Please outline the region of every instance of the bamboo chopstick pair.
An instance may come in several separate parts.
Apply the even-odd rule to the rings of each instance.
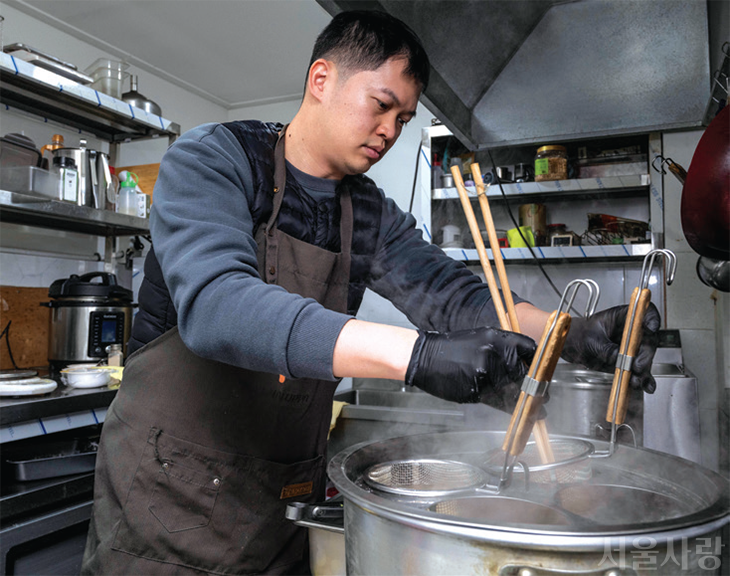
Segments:
[[[491,249],[504,299],[504,306],[491,266],[471,202],[458,166],[451,166],[451,171],[475,246],[480,260],[502,329],[515,332],[521,332],[503,261],[482,175],[478,163],[471,163],[471,169],[477,192],[477,196],[486,228]],[[542,463],[550,463],[555,461],[544,420],[536,420],[533,432]],[[530,401],[532,397],[524,398],[526,392],[521,392],[518,407]],[[509,428],[519,423],[515,422],[517,414],[515,413]],[[523,410],[522,414],[530,411]]]

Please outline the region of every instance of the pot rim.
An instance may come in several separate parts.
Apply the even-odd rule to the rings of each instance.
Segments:
[[[423,509],[366,491],[348,477],[346,470],[348,459],[367,446],[401,440],[407,437],[361,442],[344,450],[332,458],[328,466],[328,476],[345,498],[346,506],[352,504],[366,511],[394,522],[430,532],[447,534],[461,538],[538,549],[556,547],[578,551],[604,550],[607,545],[624,545],[650,538],[660,545],[681,538],[690,538],[701,535],[730,523],[730,509],[727,483],[719,474],[677,457],[645,448],[633,449],[656,454],[699,469],[722,490],[716,501],[700,511],[676,518],[644,524],[634,524],[610,526],[602,525],[547,529],[540,525],[518,525],[502,526],[465,520],[426,510],[434,499],[419,499],[423,505]],[[438,437],[481,434],[502,436],[503,432],[487,431],[462,431],[417,435],[422,437],[433,436]],[[557,439],[586,439],[573,436],[556,435],[550,437]],[[602,441],[591,438],[593,444],[608,444]],[[475,496],[489,496],[476,492]]]

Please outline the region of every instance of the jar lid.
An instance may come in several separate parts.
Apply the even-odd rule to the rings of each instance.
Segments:
[[[566,152],[566,147],[558,145],[548,145],[538,148],[537,152],[538,154],[544,152],[551,151],[555,151]]]

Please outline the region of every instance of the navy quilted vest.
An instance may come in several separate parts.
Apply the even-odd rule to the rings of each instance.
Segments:
[[[370,275],[370,264],[375,250],[381,219],[383,198],[373,181],[363,175],[345,177],[338,186],[338,191],[345,185],[352,196],[354,224],[348,304],[348,314],[355,315],[360,306]],[[286,191],[277,224],[282,231],[300,240],[334,252],[340,250],[339,224],[340,216],[339,195],[318,203],[311,198],[289,173],[287,177]],[[255,121],[237,121],[223,124],[239,141],[248,158],[252,171],[255,195],[253,204],[250,208],[254,223],[254,235],[258,226],[266,222],[272,211],[273,167],[274,146],[282,125]],[[173,327],[177,324],[177,315],[153,249],[149,249],[144,268],[145,276],[139,291],[139,309],[136,315],[127,351],[128,355]]]

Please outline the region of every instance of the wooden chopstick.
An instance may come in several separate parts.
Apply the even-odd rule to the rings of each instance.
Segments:
[[[495,227],[486,193],[486,188],[484,184],[479,165],[475,163],[471,163],[471,170],[476,187],[477,195],[485,224],[495,265],[504,297],[508,317],[510,321],[512,331],[517,332],[521,332],[515,309],[514,303],[510,289]]]
[[[454,181],[480,261],[500,323],[500,327],[504,330],[520,332],[520,328],[501,253],[479,165],[473,162],[471,168],[477,190],[478,198],[486,228],[506,307],[506,313],[496,282],[476,218],[459,167],[454,165],[450,168]],[[547,463],[554,462],[554,456],[549,442],[549,438],[544,420],[537,420],[536,425],[535,438],[542,462]]]
[[[493,300],[500,324],[503,330],[511,330],[511,326],[510,321],[505,311],[487,253],[469,197],[463,181],[460,169],[457,165],[450,168],[456,186],[467,221],[470,230],[472,234],[481,265],[486,277],[488,286]]]
[[[513,299],[508,280],[488,199],[480,168],[477,163],[471,163],[471,169],[483,218],[485,223],[492,252],[507,310],[511,325],[513,331],[521,333]],[[536,420],[534,431],[537,447],[541,457],[542,463],[550,463],[555,461],[553,452],[550,443],[545,420]]]

